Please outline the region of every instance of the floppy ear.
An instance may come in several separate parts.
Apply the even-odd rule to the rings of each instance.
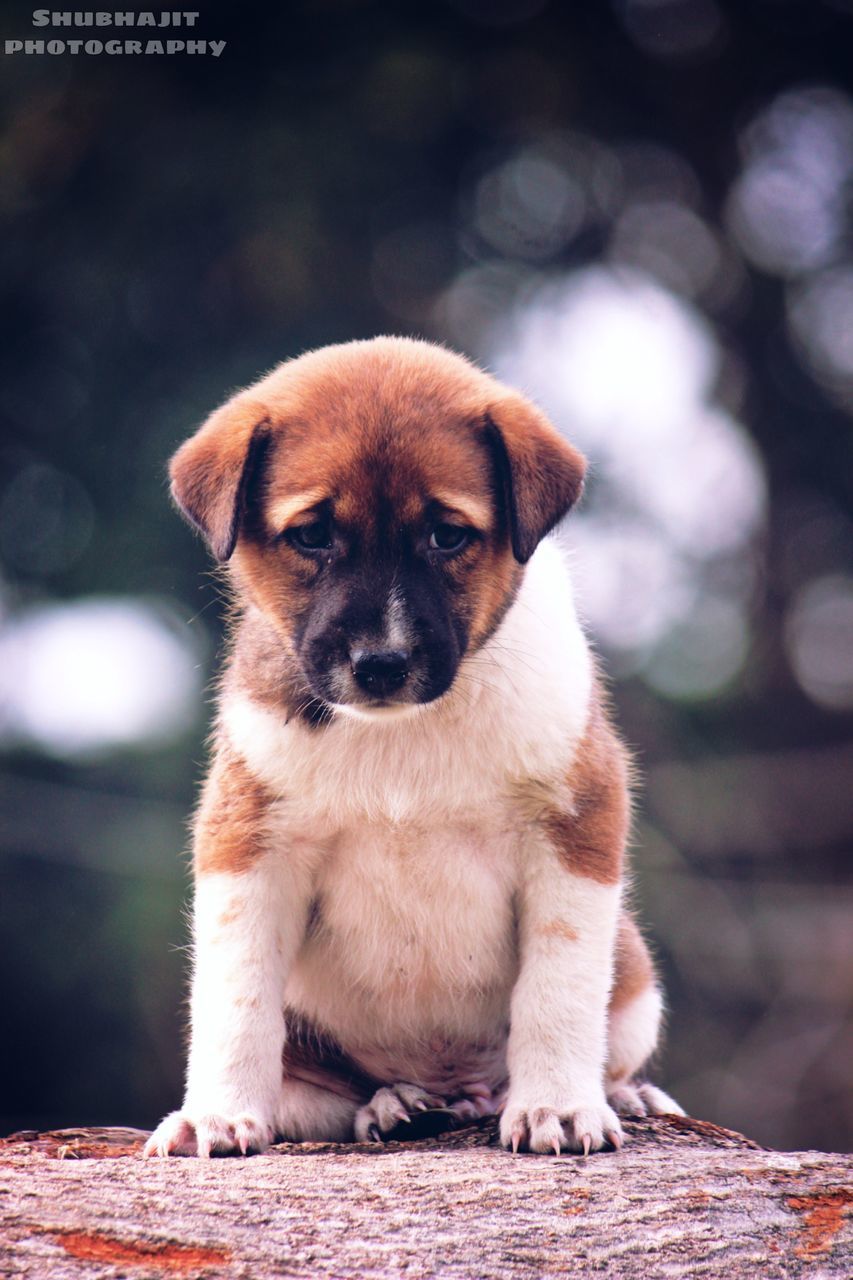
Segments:
[[[541,411],[521,396],[509,395],[493,404],[486,416],[486,431],[496,458],[498,475],[507,512],[513,552],[518,563],[527,563],[540,541],[580,498],[587,464],[584,457],[560,435]]]
[[[174,500],[189,522],[205,536],[216,559],[220,562],[227,561],[233,552],[244,512],[248,487],[269,433],[269,422],[262,407],[238,396],[213,413],[196,434],[179,448],[170,463],[171,492]]]

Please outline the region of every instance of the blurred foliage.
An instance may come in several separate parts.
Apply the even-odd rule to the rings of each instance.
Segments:
[[[164,463],[177,443],[226,395],[284,357],[316,345],[389,331],[422,333],[481,355],[484,329],[448,321],[450,292],[471,270],[489,269],[488,321],[538,281],[606,262],[639,270],[704,316],[721,356],[714,395],[747,426],[767,473],[768,519],[750,553],[758,566],[749,601],[749,654],[717,697],[667,697],[614,651],[620,721],[646,775],[638,835],[636,892],[667,977],[672,1018],[661,1080],[693,1111],[774,1145],[848,1147],[853,1137],[849,898],[843,896],[853,830],[850,679],[853,449],[848,176],[826,193],[809,170],[784,170],[768,109],[791,93],[830,93],[826,130],[844,125],[852,63],[850,5],[812,0],[638,0],[561,4],[553,0],[444,0],[427,4],[317,0],[307,3],[206,5],[194,37],[229,41],[222,57],[4,57],[0,101],[0,276],[0,555],[2,559],[0,661],[25,661],[2,642],[32,610],[104,596],[144,605],[182,645],[186,667],[210,679],[221,642],[221,607],[202,547],[168,510]],[[23,676],[5,682],[6,748],[0,782],[5,1054],[5,1127],[94,1122],[151,1124],[180,1096],[184,823],[203,764],[206,708],[199,695],[165,740],[117,743],[111,750],[54,750],[34,732],[13,731]],[[491,215],[503,165],[557,139],[593,146],[624,187],[669,203],[666,243],[656,242],[648,198],[575,217],[571,169],[525,168],[525,183],[553,182],[566,212],[528,241]],[[829,251],[798,242],[797,190],[840,221]],[[0,5],[3,38],[34,36],[28,9]],[[70,696],[81,651],[43,659]],[[771,164],[770,185],[744,186],[752,149]],[[714,245],[716,293],[699,269]],[[680,236],[693,256],[680,275],[674,241]],[[790,187],[763,211],[780,171]]]

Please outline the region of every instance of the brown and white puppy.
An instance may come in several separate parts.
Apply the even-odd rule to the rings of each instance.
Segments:
[[[212,763],[195,822],[194,966],[189,1065],[184,1107],[163,1120],[145,1150],[157,1155],[262,1151],[276,1135],[294,1140],[379,1139],[420,1109],[443,1104],[463,1117],[500,1112],[503,1144],[538,1152],[597,1149],[622,1140],[617,1111],[678,1110],[667,1095],[635,1079],[658,1040],[662,1001],[646,947],[622,900],[629,807],[627,757],[610,724],[589,650],[574,611],[568,570],[555,543],[542,540],[582,492],[584,461],[530,402],[444,348],[406,339],[382,338],[323,349],[284,364],[227,403],[177,452],[171,467],[174,498],[230,571],[238,612],[230,659],[222,681]]]

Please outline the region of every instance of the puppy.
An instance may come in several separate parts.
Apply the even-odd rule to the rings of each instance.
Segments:
[[[261,1151],[273,1140],[379,1140],[421,1110],[443,1106],[462,1119],[499,1112],[501,1141],[513,1150],[586,1152],[621,1145],[619,1113],[680,1110],[664,1093],[635,1079],[657,1043],[663,1002],[645,944],[622,900],[629,807],[627,756],[610,723],[595,666],[573,608],[569,572],[555,543],[542,540],[582,493],[585,462],[531,403],[448,350],[412,339],[383,338],[322,349],[281,365],[221,408],[179,450],[170,465],[174,499],[229,570],[237,611],[229,660],[221,683],[211,765],[195,821],[194,964],[188,1073],[184,1108],[164,1118],[145,1150],[159,1156]]]

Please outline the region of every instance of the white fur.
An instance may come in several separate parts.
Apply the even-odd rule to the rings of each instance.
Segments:
[[[529,847],[518,891],[521,970],[513,992],[508,1057],[511,1086],[502,1121],[504,1142],[528,1142],[533,1150],[548,1150],[554,1143],[563,1146],[562,1121],[583,1112],[599,1116],[597,1123],[578,1132],[579,1146],[586,1132],[593,1147],[600,1146],[607,1131],[619,1135],[619,1124],[606,1105],[601,1071],[606,1052],[606,1012],[612,977],[614,942],[621,895],[620,886],[601,884],[568,871],[553,846],[543,837]]]
[[[659,990],[652,984],[615,1012],[611,1018],[608,1033],[607,1075],[610,1080],[617,1082],[630,1079],[647,1060],[654,1050],[657,1043],[662,1015],[663,1001]]]
[[[389,593],[383,618],[384,625],[381,648],[391,650],[406,650],[411,642],[411,632],[404,597],[396,584]]]
[[[309,901],[308,882],[280,859],[268,854],[242,874],[210,873],[197,877],[194,905],[194,968],[191,1002],[191,1045],[187,1081],[186,1108],[193,1113],[222,1112],[227,1115],[248,1111],[270,1122],[280,1094],[282,1042],[281,991],[304,929]]]
[[[221,727],[254,774],[279,797],[266,820],[270,853],[247,873],[199,877],[196,906],[196,975],[193,993],[193,1036],[185,1120],[209,1109],[227,1117],[244,1110],[296,1137],[341,1137],[355,1110],[353,1103],[299,1082],[281,1082],[281,1009],[284,1002],[329,1030],[365,1070],[388,1082],[414,1080],[437,1094],[474,1099],[481,1110],[500,1107],[507,1069],[507,1024],[512,1007],[511,1090],[503,1127],[507,1143],[520,1131],[536,1150],[555,1146],[555,1123],[536,1124],[527,1114],[544,1109],[576,1121],[567,1143],[599,1145],[620,1126],[604,1100],[605,1021],[619,890],[570,873],[531,821],[530,805],[570,804],[565,781],[588,717],[592,672],[587,644],[575,615],[567,566],[554,542],[544,542],[527,567],[519,593],[498,630],[479,653],[467,656],[446,696],[403,717],[342,718],[317,731],[265,709],[244,694],[230,693],[221,708]],[[251,924],[227,929],[218,924],[222,907],[239,900]],[[316,904],[318,924],[305,936],[309,898]],[[169,1149],[169,1135],[152,1138],[153,1150]],[[257,1011],[239,1003],[250,994],[261,1001]]]
[[[193,972],[191,1002],[191,1034],[185,1098],[182,1111],[166,1117],[147,1144],[146,1154],[199,1153],[241,1145],[264,1149],[274,1134],[281,1103],[283,1042],[282,993],[286,977],[303,936],[310,902],[309,862],[297,847],[286,860],[270,852],[241,874],[207,873],[196,878],[193,921]]]
[[[275,1125],[276,1131],[287,1136],[291,1141],[339,1141],[348,1139],[352,1136],[357,1104],[345,1097],[300,1080],[287,1079],[281,1086]]]

